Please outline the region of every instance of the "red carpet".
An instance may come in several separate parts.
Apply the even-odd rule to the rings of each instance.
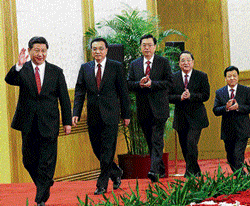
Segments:
[[[51,195],[46,205],[49,206],[77,206],[79,203],[76,196],[79,196],[81,200],[85,201],[86,194],[96,203],[104,200],[101,194],[97,196],[93,194],[96,188],[96,180],[89,181],[62,182],[56,182],[51,189]],[[0,185],[0,206],[26,206],[26,199],[28,198],[30,206],[34,206],[35,204],[34,200],[35,196],[35,187],[33,183],[22,183],[18,184],[4,184]],[[219,163],[225,173],[231,172],[230,167],[226,164],[226,160],[199,160],[199,164],[203,173],[208,172],[212,175],[217,171]],[[120,188],[114,192],[117,197],[126,193],[131,194],[130,189],[131,188],[135,191],[136,184],[136,180],[122,180],[121,190]],[[169,161],[169,178],[165,178],[159,179],[162,183],[167,185],[167,182],[171,181],[175,179],[181,179],[185,180],[183,176],[174,176],[175,170],[174,161]],[[140,194],[142,198],[146,199],[145,195],[145,191],[150,183],[150,180],[146,179],[138,179],[139,184]],[[185,170],[185,164],[183,161],[179,161],[178,173],[183,174]],[[110,182],[106,196],[111,198],[113,197],[112,190],[112,182]]]

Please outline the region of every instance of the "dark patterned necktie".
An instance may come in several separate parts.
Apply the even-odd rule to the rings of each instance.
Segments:
[[[184,86],[185,84],[185,89],[187,89],[188,83],[188,75],[186,73],[185,77]]]
[[[150,75],[150,69],[151,71],[150,67],[150,63],[152,62],[148,61],[146,62],[147,64],[146,71],[145,75],[148,76],[146,75]]]
[[[101,64],[96,65],[98,66],[98,72],[97,70],[96,80],[98,89],[98,91],[100,86],[101,80]]]
[[[40,78],[39,69],[37,66],[35,69],[35,78],[38,91],[38,94],[40,94],[41,90],[41,82]]]
[[[231,99],[235,98],[234,97],[234,89],[229,90],[231,91]]]

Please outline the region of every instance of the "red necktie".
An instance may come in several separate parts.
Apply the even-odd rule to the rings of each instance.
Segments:
[[[234,97],[234,89],[229,90],[231,91],[231,99],[235,98]]]
[[[188,83],[188,75],[186,73],[185,77],[184,86],[185,84],[185,89],[187,89]]]
[[[98,91],[100,86],[101,80],[101,64],[96,65],[98,66],[98,72],[97,70],[96,80],[98,89]]]
[[[145,76],[150,75],[150,63],[152,62],[148,61],[146,62],[147,64],[146,72],[145,75],[147,75]]]
[[[41,82],[40,78],[39,69],[37,66],[35,69],[35,78],[38,91],[38,94],[40,94],[41,90]]]

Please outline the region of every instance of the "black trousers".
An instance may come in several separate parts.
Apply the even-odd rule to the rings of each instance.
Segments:
[[[55,171],[56,162],[57,156],[57,137],[50,138],[41,136],[40,131],[39,133],[36,117],[32,126],[32,131],[28,133],[26,132],[22,132],[22,146],[23,162],[24,166],[27,170],[36,186],[37,191],[36,192],[36,196],[35,201],[38,203],[42,202],[46,202],[49,197],[48,194],[50,187],[54,184],[53,178]]]
[[[149,150],[151,160],[151,164],[150,171],[151,172],[162,175],[165,174],[165,167],[162,158],[163,155],[164,141],[163,139],[164,135],[165,124],[167,120],[168,119],[164,118],[159,119],[154,117],[151,111],[152,110],[148,110],[148,114],[146,118],[142,119],[139,119],[140,124],[143,132],[146,139]]]
[[[113,179],[112,180],[116,177],[121,175],[121,169],[113,162],[116,149],[118,130],[118,124],[113,124],[109,125],[104,123],[101,118],[98,118],[95,125],[89,125],[88,128],[89,136],[93,151],[96,156],[100,162],[101,173],[97,181],[97,188],[103,188],[107,189],[108,185],[109,178]]]
[[[185,159],[186,165],[186,171],[185,176],[189,176],[191,174],[196,175],[200,175],[201,173],[200,166],[199,168],[198,161],[198,143],[200,138],[201,130],[202,129],[195,129],[189,126],[188,125],[185,129],[177,131],[178,133],[179,139],[179,143],[180,143],[184,159]]]
[[[224,140],[226,153],[227,153],[227,159],[233,172],[234,172],[242,167],[244,163],[244,154],[247,146],[248,138],[239,138],[239,134],[237,135],[235,134],[228,138],[229,139]]]

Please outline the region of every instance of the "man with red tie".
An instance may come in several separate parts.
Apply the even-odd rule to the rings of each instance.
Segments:
[[[169,116],[169,106],[168,91],[172,84],[172,72],[168,61],[166,58],[156,55],[155,53],[157,42],[156,38],[149,34],[150,35],[145,35],[140,39],[141,51],[143,56],[131,62],[129,69],[128,84],[129,90],[135,92],[136,96],[137,116],[148,145],[151,161],[150,171],[148,173],[148,178],[153,182],[157,182],[159,178],[165,176],[165,167],[162,159],[164,144],[163,140],[165,124]]]
[[[248,140],[250,136],[250,121],[249,117],[250,109],[250,88],[242,85],[238,84],[239,75],[239,71],[237,67],[233,66],[230,66],[225,69],[224,74],[227,85],[216,91],[216,94],[213,111],[216,116],[222,116],[221,133],[221,138],[225,144],[225,148],[227,155],[227,159],[233,172],[237,171],[243,166],[244,160],[244,155]],[[242,169],[241,174],[246,174]]]
[[[37,189],[35,201],[37,202],[37,205],[45,205],[45,202],[49,199],[50,193],[50,188],[53,184],[53,178],[55,170],[57,154],[57,139],[59,132],[59,127],[60,121],[58,99],[61,107],[62,122],[64,126],[64,130],[65,134],[70,134],[72,121],[71,120],[71,106],[65,78],[63,74],[63,70],[56,66],[47,62],[46,60],[48,47],[49,48],[47,40],[43,37],[32,37],[28,44],[29,48],[28,49],[29,55],[25,54],[26,50],[23,48],[20,53],[18,59],[18,63],[12,67],[6,76],[5,81],[9,84],[19,86],[19,98],[15,114],[12,123],[12,128],[22,131],[22,150],[24,167],[26,168],[35,184]],[[28,56],[32,60],[27,62]]]
[[[100,162],[101,173],[97,181],[97,188],[94,194],[99,195],[107,192],[109,177],[113,182],[113,189],[118,189],[121,184],[121,178],[123,171],[113,162],[116,149],[118,129],[118,124],[122,118],[125,126],[128,126],[130,119],[130,105],[127,86],[124,75],[122,64],[119,62],[106,58],[108,50],[108,42],[103,38],[97,38],[92,40],[91,44],[92,54],[94,60],[81,65],[75,89],[75,96],[72,122],[75,127],[80,119],[86,94],[87,94],[87,120],[89,136],[93,151]]]
[[[194,69],[194,58],[191,52],[187,51],[182,51],[179,57],[179,67],[182,69],[173,74],[173,85],[172,89],[170,93],[170,103],[176,104],[175,105],[173,128],[178,132],[179,140],[184,158],[186,163],[186,168],[185,177],[188,177],[192,175],[197,176],[201,176],[201,170],[198,164],[198,144],[200,137],[201,132],[203,128],[208,127],[209,124],[206,109],[203,103],[208,100],[210,95],[210,86],[208,80],[207,74],[203,72]]]

